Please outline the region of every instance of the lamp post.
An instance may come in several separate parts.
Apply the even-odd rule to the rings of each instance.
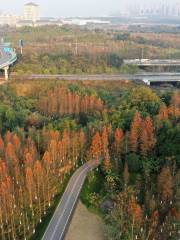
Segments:
[[[19,41],[20,52],[22,56],[23,53],[23,50],[24,42],[21,38]]]

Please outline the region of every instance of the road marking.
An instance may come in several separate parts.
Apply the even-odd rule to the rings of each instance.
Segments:
[[[83,170],[77,178],[74,184],[72,189],[71,190],[67,201],[64,207],[64,209],[61,215],[61,216],[56,224],[54,228],[54,231],[50,239],[53,240],[53,238],[56,233],[56,231],[62,218],[63,217],[66,210],[66,208],[70,201],[71,197],[71,196],[73,192],[76,187],[76,184],[79,180],[80,179],[82,174],[84,174],[84,172],[90,167],[88,166],[84,169]]]

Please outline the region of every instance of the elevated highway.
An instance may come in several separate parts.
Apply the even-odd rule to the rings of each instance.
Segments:
[[[4,70],[5,76],[5,80],[8,80],[9,75],[8,72],[10,65],[12,65],[15,61],[16,63],[17,57],[17,56],[10,43],[0,43],[0,69],[3,70]]]
[[[143,81],[146,85],[151,85],[151,83],[175,83],[180,82],[180,73],[166,72],[161,73],[157,73],[153,72],[154,73],[147,72],[143,72],[145,73],[129,74],[105,74],[85,75],[72,75],[52,74],[35,74],[19,77],[17,78],[20,79],[25,80],[50,79],[62,80],[73,81],[102,81],[119,81],[124,80],[137,81]]]
[[[123,64],[132,65],[145,67],[146,65],[147,67],[150,66],[165,66],[163,67],[168,66],[180,66],[180,59],[129,59],[122,61],[125,63]]]

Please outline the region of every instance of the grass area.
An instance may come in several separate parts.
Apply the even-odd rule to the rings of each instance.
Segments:
[[[97,208],[91,205],[91,206],[88,207],[88,210],[89,212],[98,216],[101,218],[103,218],[103,215],[101,210],[99,209],[101,208]]]
[[[90,212],[95,214],[101,217],[102,217],[102,213],[99,207],[98,208],[94,206],[91,202],[90,198],[90,194],[95,193],[100,195],[100,196],[104,195],[102,193],[102,189],[104,189],[103,182],[103,177],[99,170],[99,168],[97,172],[97,170],[93,170],[95,171],[89,173],[82,190],[80,196],[80,198],[83,204],[87,207]]]

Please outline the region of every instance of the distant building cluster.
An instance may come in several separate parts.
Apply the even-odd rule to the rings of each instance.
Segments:
[[[161,2],[161,3],[154,4],[153,6],[150,4],[138,5],[132,7],[130,11],[130,13],[136,16],[151,16],[168,17],[180,17],[180,2],[174,3],[176,4],[172,3]]]
[[[15,27],[32,26],[38,26],[54,24],[61,24],[61,22],[52,18],[40,18],[40,6],[36,4],[31,2],[24,5],[24,11],[22,16],[19,16],[10,14],[6,14],[0,13],[0,25],[6,25]]]
[[[107,24],[111,23],[107,21],[102,21],[94,19],[65,19],[45,18],[41,18],[40,15],[40,6],[36,4],[31,2],[24,5],[24,12],[22,16],[13,15],[9,14],[4,14],[0,11],[0,26],[7,26],[18,27],[29,26],[34,27],[48,25],[56,25],[60,26],[66,24],[82,25],[91,24]]]

